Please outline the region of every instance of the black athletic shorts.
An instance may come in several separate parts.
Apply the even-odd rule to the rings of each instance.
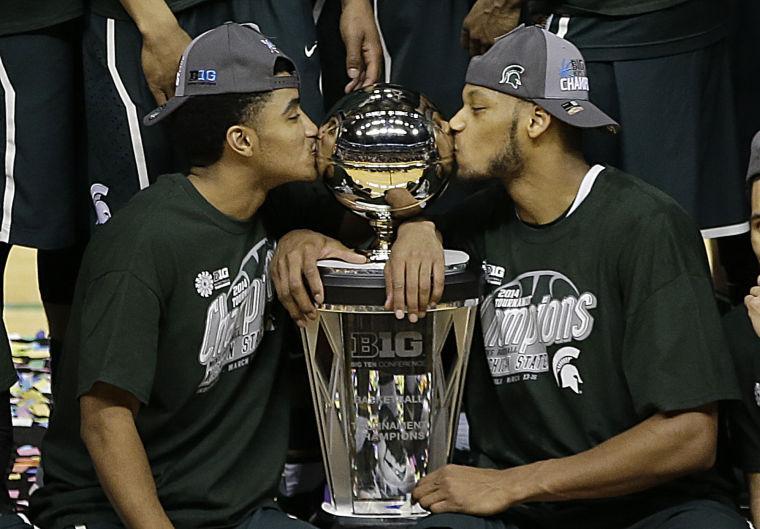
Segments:
[[[300,520],[294,519],[279,509],[271,508],[261,508],[256,510],[242,523],[235,528],[238,529],[317,529],[312,525]],[[124,529],[123,525],[118,523],[102,522],[90,523],[66,527],[65,529]]]
[[[0,242],[43,249],[59,249],[76,243],[78,207],[83,203],[80,196],[85,193],[81,170],[81,136],[83,117],[81,110],[81,80],[80,23],[78,19],[41,30],[0,37],[0,161],[4,169],[4,178],[0,178]]]
[[[747,529],[751,527],[745,519],[740,516],[736,510],[722,503],[709,500],[694,500],[661,511],[649,516],[630,526],[626,529]],[[515,524],[496,518],[482,518],[473,516],[457,514],[441,514],[430,516],[420,521],[414,529],[563,529],[562,524],[555,524],[550,527],[522,524]],[[611,526],[617,527],[612,521]]]
[[[658,27],[694,4],[694,0],[672,9],[636,17],[551,17],[548,30],[578,44],[581,52],[586,54],[591,101],[621,124],[621,130],[616,136],[600,130],[585,131],[584,150],[591,163],[608,163],[640,178],[669,194],[693,217],[706,239],[747,233],[749,212],[744,187],[745,161],[739,159],[732,75],[725,30],[718,19],[716,28],[693,37],[680,39],[668,45],[644,45],[666,30]],[[603,48],[606,39],[639,26],[643,44]]]
[[[146,187],[161,174],[185,171],[187,167],[172,147],[168,132],[163,124],[147,127],[142,125],[142,118],[157,106],[145,80],[140,59],[142,42],[140,33],[132,21],[111,19],[92,14],[87,19],[84,35],[84,74],[86,115],[88,134],[87,172],[95,216],[94,222],[103,223],[138,191]],[[319,83],[320,74],[318,49],[311,2],[307,0],[211,0],[176,13],[180,25],[192,38],[227,21],[256,23],[295,63],[301,82],[301,106],[316,123],[321,120],[323,112]]]

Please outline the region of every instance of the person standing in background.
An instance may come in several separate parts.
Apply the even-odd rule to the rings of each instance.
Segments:
[[[67,324],[83,245],[82,222],[86,193],[82,177],[81,76],[81,17],[84,10],[84,0],[43,0],[31,3],[20,0],[7,0],[0,3],[0,156],[5,174],[0,180],[0,279],[3,273],[13,245],[36,248],[39,289],[48,322],[53,381]],[[0,468],[5,468],[13,450],[13,432],[9,389],[17,380],[5,325],[0,322]],[[13,513],[3,477],[0,481],[0,528],[28,527],[24,521]],[[3,296],[3,286],[0,280],[0,300]]]
[[[187,170],[185,158],[171,142],[164,126],[147,128],[139,122],[156,104],[163,104],[173,93],[177,65],[182,52],[190,39],[227,21],[255,23],[275,44],[292,58],[301,76],[302,107],[313,120],[319,121],[324,111],[320,88],[319,48],[310,0],[92,0],[91,13],[86,20],[84,38],[85,107],[88,130],[88,178],[97,224],[103,224],[139,190],[148,186],[158,174]],[[352,86],[374,83],[381,53],[369,6],[368,0],[343,0],[343,16],[348,27],[347,43],[355,59],[347,68],[347,74],[357,81]]]

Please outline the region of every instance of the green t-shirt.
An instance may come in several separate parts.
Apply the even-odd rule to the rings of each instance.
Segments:
[[[0,5],[0,36],[31,31],[49,27],[74,19],[82,15],[84,10],[84,0],[1,0]]]
[[[267,267],[274,247],[258,217],[249,223],[232,221],[207,202],[184,175],[169,175],[139,194],[92,239],[82,265],[58,385],[54,386],[55,405],[48,434],[43,441],[45,484],[32,498],[32,514],[39,526],[56,529],[75,524],[119,520],[100,485],[79,433],[79,400],[98,380],[127,390],[142,402],[135,421],[150,463],[161,503],[176,528],[235,528],[255,508],[272,503],[286,456],[288,433],[288,379],[284,367],[286,354],[281,346],[285,313],[274,299]]]
[[[545,227],[531,227],[517,220],[513,206],[507,198],[490,197],[490,210],[478,204],[477,213],[455,212],[459,227],[448,242],[469,250],[473,263],[482,263],[485,289],[480,308],[480,326],[469,362],[464,402],[470,426],[470,442],[478,467],[505,468],[581,453],[632,427],[656,413],[689,409],[737,396],[735,374],[725,359],[726,350],[700,234],[682,209],[662,192],[611,167],[600,172],[588,195],[570,215]],[[646,515],[683,500],[705,497],[722,498],[719,478],[708,472],[683,478],[645,492],[606,500],[541,503],[518,506],[513,513],[545,526],[584,529],[612,529],[626,527]]]
[[[132,19],[124,9],[119,0],[91,0],[90,4],[92,13],[102,16],[116,19],[127,20]],[[172,12],[176,13],[210,0],[160,0],[166,3]]]
[[[733,453],[737,464],[743,471],[753,473],[760,472],[760,338],[755,333],[745,307],[741,304],[724,316],[723,321],[725,331],[729,344],[729,348],[735,364],[741,395],[741,401],[731,402],[729,408],[730,430],[734,448]]]

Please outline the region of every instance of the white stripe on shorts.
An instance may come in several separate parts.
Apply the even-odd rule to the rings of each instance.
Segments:
[[[378,0],[374,0],[374,12],[375,22],[380,40],[384,58],[384,72],[385,82],[388,83],[391,81],[391,75],[392,59],[387,48],[379,21],[378,12]]]
[[[149,182],[147,169],[137,113],[136,108],[129,95],[123,83],[117,68],[116,61],[115,38],[115,20],[109,17],[106,22],[107,26],[107,61],[108,69],[126,112],[128,121],[130,135],[135,162],[138,174],[138,178],[140,189],[148,188]]]
[[[5,173],[5,186],[2,205],[2,220],[0,224],[0,242],[9,242],[10,235],[15,188],[14,171],[16,150],[15,111],[16,94],[0,57],[0,80],[4,93],[5,115],[5,133],[6,137],[5,144],[4,169]]]
[[[556,34],[559,38],[564,38],[568,31],[569,22],[570,18],[569,16],[563,16],[559,18],[558,26],[558,30]]]

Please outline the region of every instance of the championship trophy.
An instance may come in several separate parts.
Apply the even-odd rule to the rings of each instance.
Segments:
[[[358,265],[335,260],[318,262],[324,287],[324,304],[318,308],[318,317],[301,330],[330,495],[322,509],[349,524],[408,523],[428,513],[410,499],[417,480],[448,462],[456,432],[463,385],[479,296],[477,275],[466,270],[468,255],[446,249],[446,279],[443,299],[417,323],[400,320],[383,307],[385,299],[384,263],[388,259],[397,223],[421,214],[426,205],[444,190],[453,168],[453,142],[438,111],[425,97],[393,84],[377,84],[345,96],[319,131],[318,165],[325,182],[342,204],[367,219],[378,237],[367,252],[369,263]]]

